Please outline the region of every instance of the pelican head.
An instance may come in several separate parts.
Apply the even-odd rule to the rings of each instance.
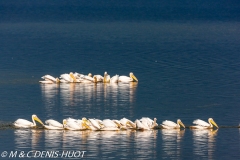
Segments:
[[[218,128],[220,128],[218,126],[212,118],[210,118],[209,117],[208,122]]]
[[[63,128],[66,128],[67,126],[67,120],[65,119],[63,119]]]
[[[106,83],[110,82],[110,74],[109,76],[107,72],[104,72],[103,82]]]
[[[93,76],[93,82],[96,83],[97,83],[97,77],[95,76]]]
[[[185,128],[185,126],[179,118],[177,121],[177,124],[183,126],[181,127]]]
[[[92,74],[90,73],[87,75],[90,77],[92,77]]]
[[[138,80],[131,71],[130,73],[130,77],[136,81],[138,82]]]
[[[33,122],[34,120],[38,122],[43,125],[44,125],[42,121],[34,114],[33,113],[32,118]]]
[[[56,83],[60,83],[60,82],[59,78],[56,78]]]
[[[73,80],[73,82],[76,82],[77,81],[76,78],[72,72],[70,72],[69,75]]]
[[[85,127],[87,129],[91,129],[87,123],[89,123],[89,122],[84,116],[82,119],[82,127]]]

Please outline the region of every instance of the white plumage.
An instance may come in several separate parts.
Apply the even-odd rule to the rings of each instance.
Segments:
[[[51,119],[47,120],[45,122],[46,125],[43,126],[47,129],[55,129],[53,130],[58,129],[64,129],[63,124],[62,124],[55,120]]]
[[[194,126],[190,126],[191,129],[209,129],[213,128],[213,125],[217,127],[218,129],[218,126],[212,118],[209,118],[208,121],[208,123],[202,120],[198,119],[193,121],[193,124],[197,124]]]
[[[40,124],[44,125],[40,119],[34,114],[32,116],[32,122],[29,121],[24,119],[18,119],[13,123],[15,127],[20,128],[31,128],[36,127],[36,122],[35,121],[39,122]]]
[[[130,72],[129,74],[129,78],[128,76],[119,76],[118,82],[121,82],[126,83],[136,81],[137,83],[138,80],[132,72]]]
[[[180,129],[180,124],[184,129],[185,127],[185,126],[181,121],[179,118],[177,121],[177,123],[176,123],[172,121],[167,120],[163,121],[161,125],[160,126],[164,129]]]

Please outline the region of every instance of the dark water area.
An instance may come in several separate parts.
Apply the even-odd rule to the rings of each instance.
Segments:
[[[240,76],[240,34],[239,11],[240,3],[235,1],[174,1],[59,1],[0,1],[0,75],[0,107],[1,111],[0,118],[0,146],[1,159],[4,151],[8,152],[8,159],[11,151],[59,151],[87,151],[82,159],[230,159],[240,159],[239,148],[240,132],[238,128],[239,124],[240,86],[239,80]],[[77,118],[120,119],[125,117],[133,121],[142,117],[157,118],[158,125],[165,120],[175,121],[180,118],[187,127],[196,119],[206,120],[210,117],[214,119],[219,126],[217,130],[170,130],[159,129],[151,131],[105,131],[62,131],[38,129],[14,129],[11,124],[20,117],[31,121],[31,114],[36,114],[43,122],[48,119],[54,119],[60,122],[67,117]],[[111,76],[117,75],[127,75],[132,71],[140,82],[125,84],[105,84],[101,83],[93,84],[74,83],[68,84],[40,84],[41,77],[47,74],[57,77],[64,73],[75,72],[86,74],[90,73],[103,75],[106,70]],[[57,155],[57,159],[68,158]]]
[[[239,1],[235,0],[226,1],[228,0],[209,1],[205,0],[199,1],[184,0],[182,1],[174,0],[170,1],[156,0],[148,0],[150,1],[138,0],[134,1],[128,0],[117,1],[111,0],[97,1],[99,0],[85,0],[77,1],[75,0],[70,2],[65,0],[46,0],[38,1],[36,0],[32,1],[26,0],[20,1],[4,0],[0,2],[1,6],[0,15],[1,13],[1,21],[41,21],[77,21],[81,20],[86,21],[159,21],[186,20],[184,21],[193,20],[211,20],[238,21],[240,16],[239,9]]]

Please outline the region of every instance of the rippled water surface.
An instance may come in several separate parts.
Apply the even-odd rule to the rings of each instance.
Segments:
[[[56,1],[28,2],[24,1],[20,4],[16,2],[8,1],[0,1],[0,54],[0,98],[0,154],[13,151],[26,152],[32,151],[31,156],[37,151],[57,151],[62,154],[72,151],[86,151],[82,159],[239,159],[240,133],[239,127],[240,81],[240,42],[239,3],[235,1],[229,2],[222,0],[204,4],[188,1],[171,3],[155,1],[146,2],[142,1],[131,2],[123,1],[115,3],[111,1],[91,2],[77,2],[67,3],[63,1]],[[11,124],[20,117],[31,121],[31,114],[36,114],[43,122],[48,119],[54,119],[60,122],[67,117],[77,118],[120,119],[125,117],[133,121],[142,117],[157,118],[158,125],[165,120],[177,121],[178,118],[188,127],[184,130],[170,130],[158,129],[150,131],[65,131],[37,129],[14,129]],[[58,78],[62,73],[77,72],[84,74],[102,74],[106,71],[112,76],[117,75],[127,75],[132,71],[138,79],[138,83],[98,84],[40,84],[41,77],[47,73]],[[219,129],[207,130],[192,130],[188,128],[195,119],[207,120],[210,116],[218,123]],[[55,158],[70,158],[59,155]]]

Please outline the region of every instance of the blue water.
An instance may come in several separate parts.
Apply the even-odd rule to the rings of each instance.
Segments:
[[[239,159],[240,131],[237,127],[240,122],[239,116],[240,94],[240,58],[239,54],[240,48],[240,3],[234,0],[230,1],[223,0],[217,1],[163,1],[159,0],[145,1],[106,1],[13,1],[0,1],[0,75],[0,106],[1,110],[0,117],[0,152],[22,151],[26,152],[33,151],[87,151],[82,159]],[[124,117],[134,120],[143,117],[157,118],[158,125],[164,120],[176,121],[179,117],[186,126],[192,125],[192,121],[199,118],[205,120],[212,117],[220,127],[218,130],[195,131],[187,128],[180,131],[157,130],[141,132],[127,131],[116,132],[66,131],[57,131],[38,129],[13,129],[10,124],[19,118],[30,119],[32,114],[36,114],[43,121],[51,118],[60,121],[67,117],[78,118],[120,119]],[[140,81],[136,83],[111,85],[107,84],[38,84],[42,76],[48,74],[58,77],[63,73],[76,72],[84,74],[103,74],[106,70],[112,77],[116,74],[127,75],[132,71]],[[57,159],[68,158],[58,156]]]

